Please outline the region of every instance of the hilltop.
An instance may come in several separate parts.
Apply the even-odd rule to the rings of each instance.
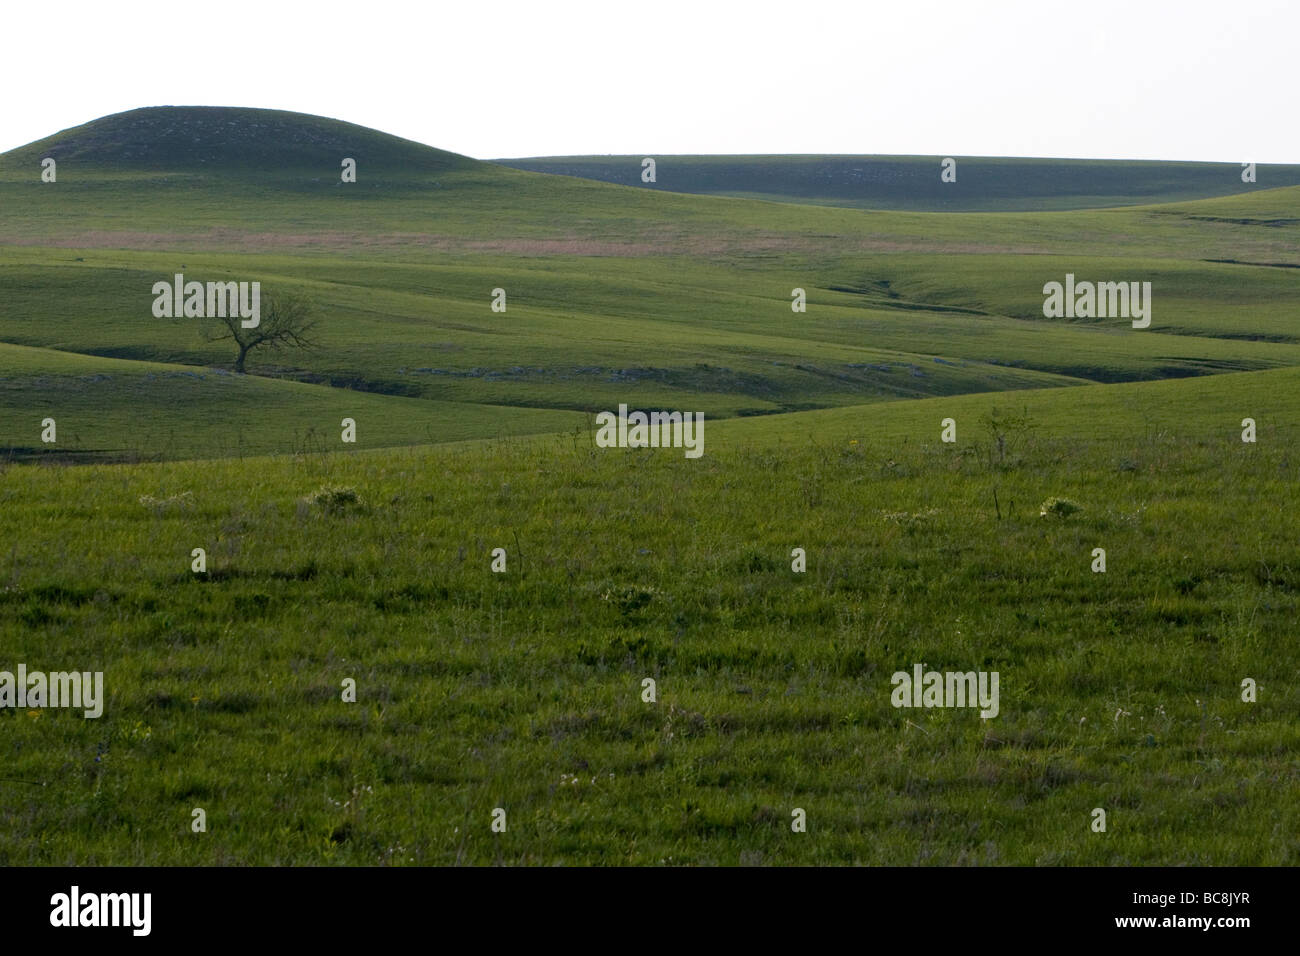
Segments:
[[[266,109],[196,106],[163,106],[142,108],[106,116],[1,154],[0,170],[31,166],[48,156],[61,163],[75,163],[101,169],[155,171],[201,170],[215,173],[253,168],[267,172],[312,169],[333,173],[344,157],[353,157],[364,170],[435,173],[483,166],[478,161],[362,126],[308,114]]]

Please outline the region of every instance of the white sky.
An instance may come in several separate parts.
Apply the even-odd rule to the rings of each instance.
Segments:
[[[324,114],[479,158],[592,153],[854,153],[1079,157],[1300,163],[1300,96],[1297,92],[1299,0],[1000,0],[794,0],[715,3],[708,0],[528,0],[305,2],[107,2],[7,0],[0,25],[0,152],[103,115],[149,105],[255,106]]]

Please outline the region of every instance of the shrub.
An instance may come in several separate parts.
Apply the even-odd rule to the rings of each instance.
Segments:
[[[334,487],[325,486],[306,498],[310,505],[331,514],[338,514],[361,505],[362,501],[355,489],[350,487]]]
[[[1053,497],[1048,497],[1040,507],[1040,516],[1046,517],[1050,515],[1063,518],[1083,510],[1079,504],[1068,499]]]

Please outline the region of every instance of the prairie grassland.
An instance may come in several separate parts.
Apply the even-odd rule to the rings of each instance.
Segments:
[[[933,212],[933,183],[894,195],[896,209],[833,208],[848,194],[801,189],[815,161],[791,157],[780,196],[754,177],[731,190],[806,204],[678,193],[506,169],[333,121],[268,111],[163,108],[107,117],[0,157],[0,671],[103,671],[108,692],[102,718],[66,709],[0,706],[0,864],[1295,864],[1300,861],[1300,651],[1292,633],[1299,597],[1300,186],[1232,191],[1232,166],[962,163],[952,212]],[[234,351],[205,340],[194,322],[153,317],[150,288],[177,273],[310,295],[321,323],[318,349],[249,356],[250,376],[230,374]],[[1070,273],[1088,281],[1152,281],[1152,328],[1134,331],[1127,319],[1045,320],[1041,289]],[[591,413],[620,406],[705,413],[704,450],[596,448]],[[1000,674],[998,716],[967,708],[894,708],[891,675],[914,668]],[[341,156],[357,158],[357,183],[339,182]],[[58,156],[57,183],[37,179],[45,155]],[[756,172],[715,163],[697,179]],[[356,445],[341,442],[343,418],[356,421]]]
[[[4,579],[0,583],[0,625],[7,664],[105,671],[108,701],[102,719],[55,711],[5,711],[2,863],[872,863],[1293,864],[1300,860],[1294,622],[1300,585],[1294,445],[1300,406],[1292,370],[1172,382],[1035,391],[1033,407],[990,415],[1005,396],[963,396],[804,414],[706,425],[706,456],[692,462],[673,450],[596,450],[588,433],[427,448],[129,466],[9,467],[3,474]],[[928,669],[1000,672],[1000,716],[985,722],[974,710],[894,709],[889,675],[924,661]],[[1039,503],[1057,495],[1083,508],[1067,518],[1040,517]],[[1259,408],[1260,442],[1240,442],[1239,410]],[[1144,419],[1138,396],[1159,389],[1189,399],[1181,408],[1155,395]],[[958,443],[938,442],[938,414],[957,418]],[[207,549],[207,575],[190,572],[192,548]],[[1094,807],[1107,809],[1107,833],[1089,832]],[[189,831],[193,808],[207,811],[208,833]],[[792,809],[808,811],[807,833],[790,832]],[[790,571],[794,547],[807,549],[807,573]],[[1094,547],[1107,549],[1107,573],[1090,571]],[[1258,681],[1258,703],[1241,701],[1242,679]],[[495,807],[507,810],[507,833],[489,831]],[[657,703],[641,700],[644,678],[657,680]],[[506,573],[489,570],[496,547],[507,551]],[[341,701],[344,679],[356,680],[357,703]]]

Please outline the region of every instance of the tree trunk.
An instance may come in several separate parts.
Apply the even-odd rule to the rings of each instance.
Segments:
[[[248,346],[241,346],[235,365],[235,370],[237,374],[245,374],[245,360],[248,350]]]

